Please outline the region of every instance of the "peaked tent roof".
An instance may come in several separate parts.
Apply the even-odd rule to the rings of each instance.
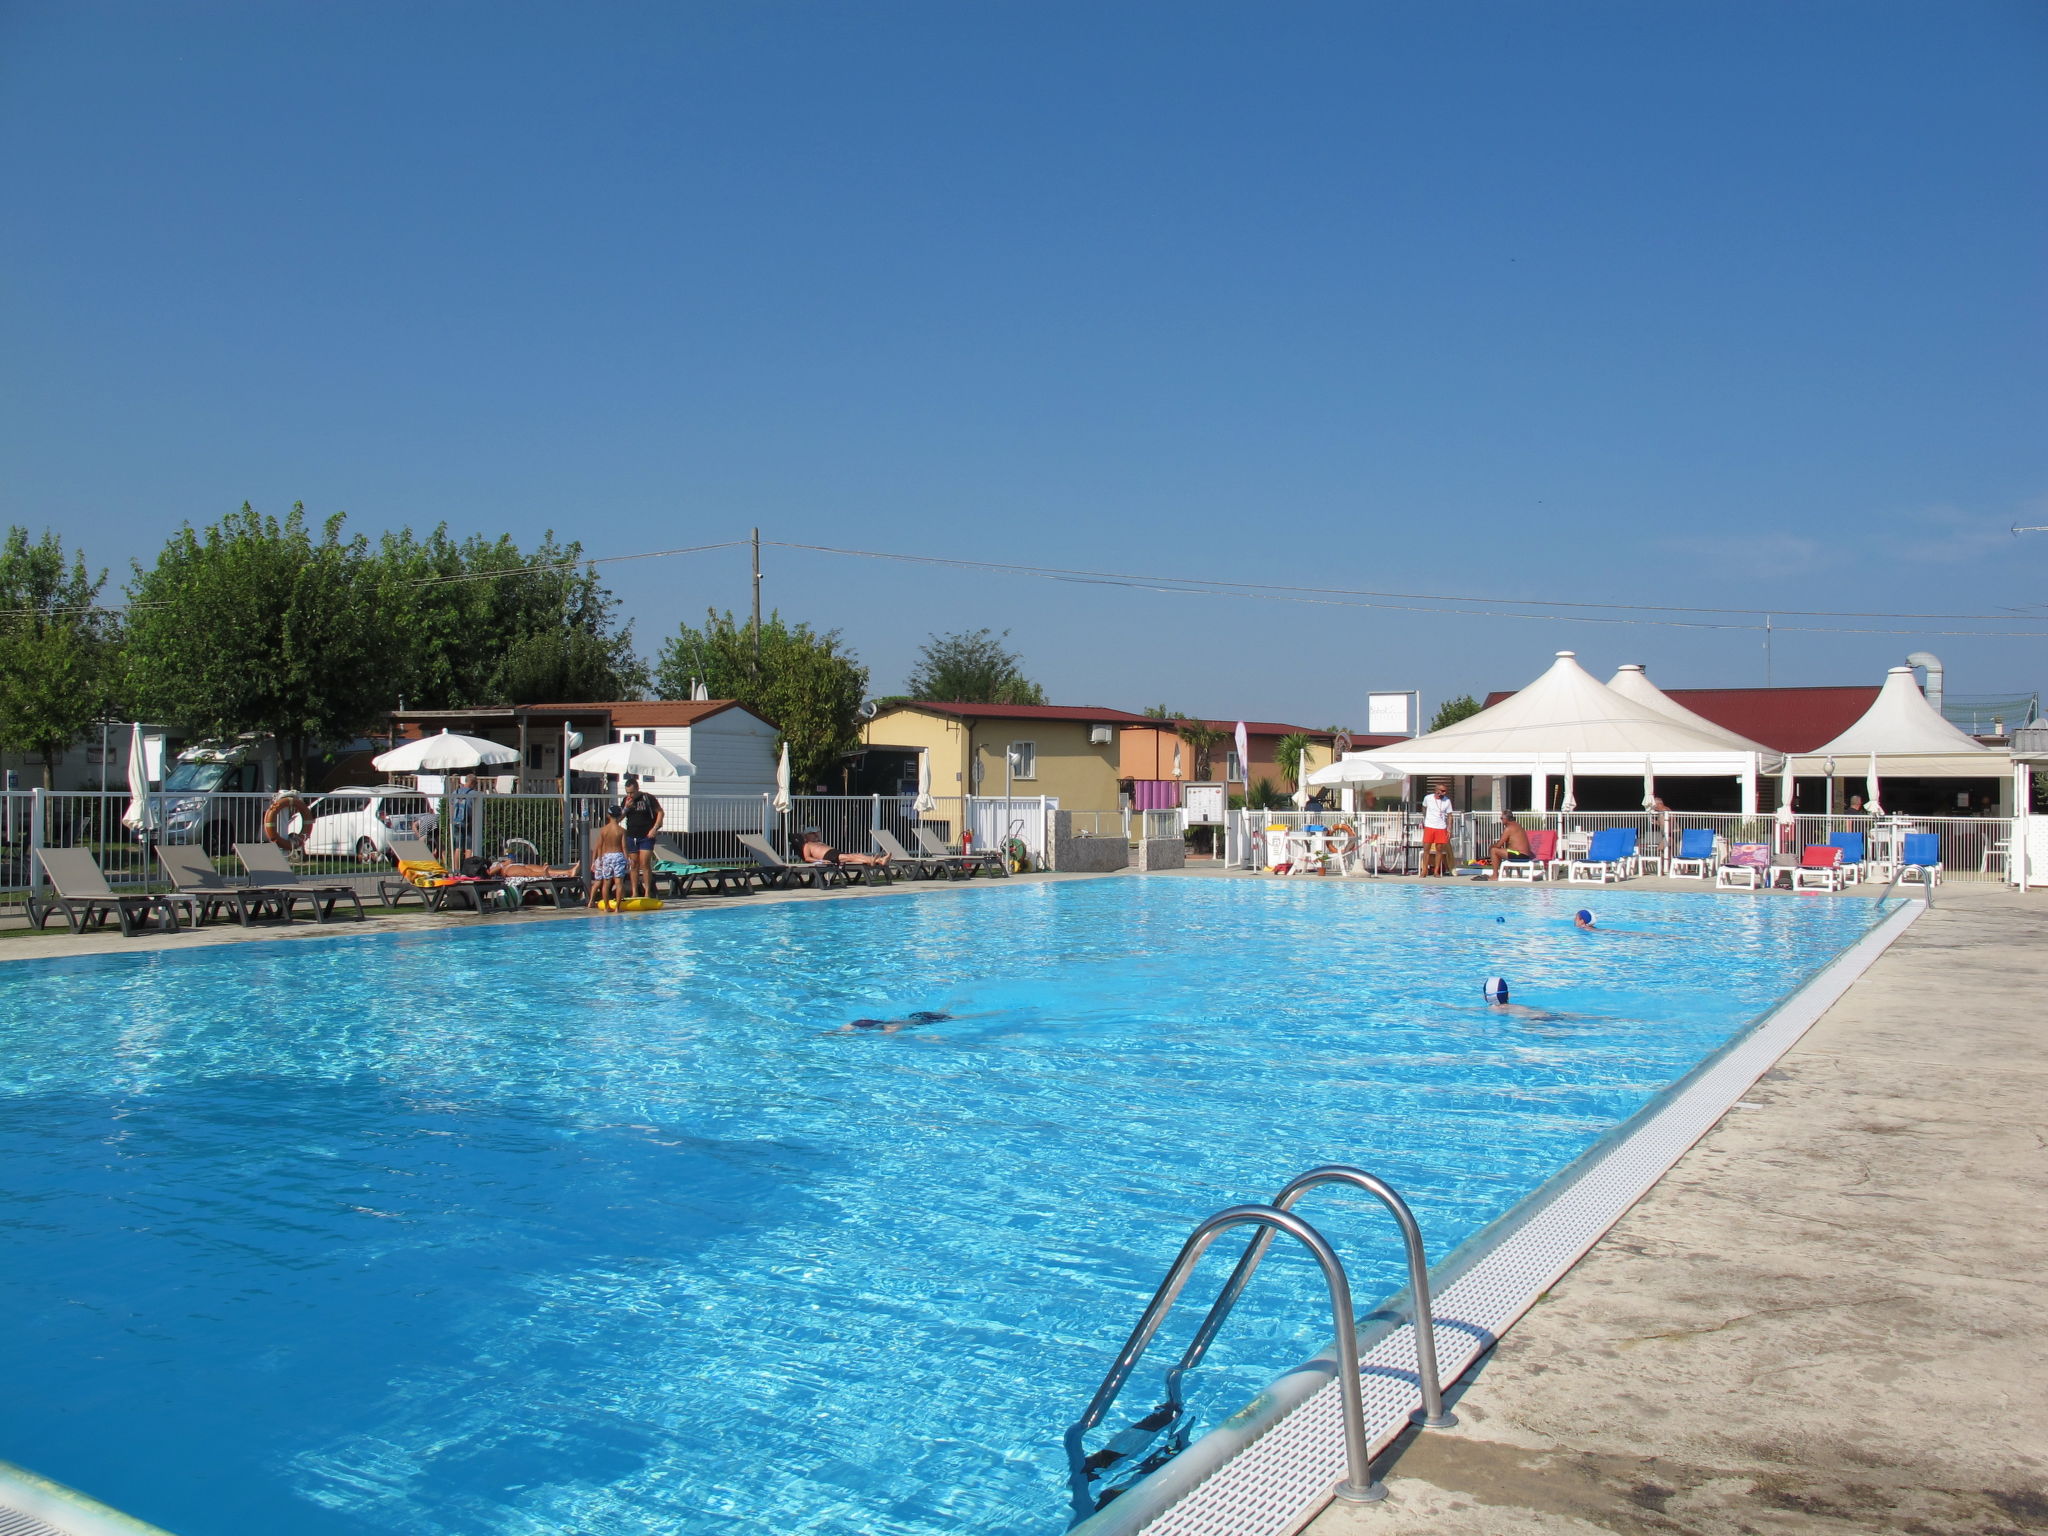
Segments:
[[[1914,680],[1912,667],[1891,667],[1875,701],[1858,721],[1824,745],[1812,750],[1816,754],[1940,755],[1958,753],[1996,754],[1952,724],[1930,705]]]
[[[1348,756],[1310,776],[1311,783],[1340,783],[1357,779],[1369,768],[1388,774],[1511,774],[1561,771],[1569,760],[1581,773],[1709,772],[1777,771],[1776,753],[1766,765],[1757,763],[1763,750],[1747,743],[1735,744],[1715,727],[1695,727],[1608,688],[1581,667],[1572,651],[1559,651],[1552,667],[1520,692],[1454,725],[1399,744]]]
[[[1773,749],[1747,738],[1691,710],[1664,692],[1648,679],[1646,667],[1639,663],[1622,664],[1606,685],[1611,691],[1691,728],[1713,737],[1736,750],[1769,754]]]

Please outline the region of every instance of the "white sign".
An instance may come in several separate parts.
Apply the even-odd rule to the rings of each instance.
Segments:
[[[1227,806],[1227,786],[1219,783],[1189,783],[1182,786],[1182,798],[1186,821],[1192,825],[1220,825],[1224,823]]]
[[[1411,693],[1372,693],[1368,695],[1367,734],[1408,734]]]

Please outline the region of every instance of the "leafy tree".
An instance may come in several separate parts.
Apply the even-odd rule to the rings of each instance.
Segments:
[[[493,704],[587,701],[638,697],[647,685],[647,669],[633,652],[631,626],[613,632],[616,600],[587,566],[579,567],[580,544],[557,545],[552,531],[528,554],[508,537],[453,540],[444,524],[422,539],[408,530],[384,536],[378,551],[392,596],[391,624],[404,643],[405,665],[393,691],[415,707],[454,708]]]
[[[925,701],[1023,705],[1043,705],[1046,701],[1042,688],[1022,675],[1019,657],[1004,645],[1008,631],[997,634],[986,628],[976,631],[929,636],[904,687],[912,698]]]
[[[1308,733],[1296,731],[1285,734],[1278,739],[1275,749],[1275,761],[1292,786],[1298,788],[1302,781],[1304,756],[1313,743]]]
[[[1289,804],[1287,797],[1267,778],[1261,777],[1251,785],[1249,795],[1244,798],[1245,804],[1252,809],[1270,810],[1287,808]]]
[[[751,623],[713,610],[700,629],[684,623],[663,647],[655,671],[655,687],[662,698],[689,698],[693,683],[702,681],[711,697],[734,699],[777,725],[790,752],[792,780],[814,784],[859,743],[858,714],[869,673],[843,645],[838,630],[818,634],[802,623],[788,624],[775,611],[762,623],[757,644]]]
[[[1429,729],[1434,732],[1481,712],[1483,706],[1468,694],[1446,700],[1434,714]]]
[[[112,710],[118,678],[118,625],[97,603],[107,574],[90,575],[80,554],[66,561],[60,536],[47,531],[34,543],[25,528],[11,527],[0,547],[0,747],[42,759],[44,788],[53,787],[55,759]]]
[[[135,567],[129,618],[129,681],[144,713],[207,735],[263,734],[278,740],[286,782],[301,782],[310,748],[362,732],[389,703],[405,654],[389,615],[394,604],[387,567],[372,558],[365,538],[343,538],[344,515],[337,513],[312,530],[299,503],[282,520],[246,505],[201,533],[187,524],[168,542],[152,568]]]
[[[1225,732],[1200,720],[1180,718],[1175,721],[1176,732],[1190,748],[1193,755],[1193,779],[1200,782],[1209,780],[1214,749],[1227,739]]]

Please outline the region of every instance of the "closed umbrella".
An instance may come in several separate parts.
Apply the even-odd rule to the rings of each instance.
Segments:
[[[633,775],[644,778],[685,777],[694,775],[694,765],[677,753],[645,741],[622,741],[599,746],[570,758],[571,769],[610,776]]]
[[[137,722],[132,725],[127,774],[130,802],[122,818],[123,824],[132,830],[139,830],[149,824],[149,780],[144,739],[141,724]]]
[[[786,741],[782,747],[776,771],[773,805],[776,812],[787,815],[792,808],[791,787],[791,767],[788,747]]]
[[[930,750],[919,750],[917,788],[914,810],[922,817],[935,809],[935,802],[932,792]]]
[[[440,774],[473,770],[481,767],[505,765],[518,762],[519,754],[515,748],[484,739],[444,731],[438,734],[410,741],[372,759],[373,766],[386,774],[419,773]]]
[[[1577,808],[1575,797],[1575,785],[1571,753],[1567,751],[1564,756],[1564,781],[1561,808],[1561,812],[1575,812]]]
[[[1884,814],[1880,801],[1878,755],[1874,751],[1869,754],[1869,761],[1867,781],[1866,810],[1873,817]]]

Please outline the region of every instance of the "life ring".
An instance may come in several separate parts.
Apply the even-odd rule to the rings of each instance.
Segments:
[[[277,846],[290,851],[304,845],[305,832],[294,833],[283,830],[292,815],[310,821],[308,804],[295,794],[287,794],[275,798],[266,809],[262,824],[262,836]]]

